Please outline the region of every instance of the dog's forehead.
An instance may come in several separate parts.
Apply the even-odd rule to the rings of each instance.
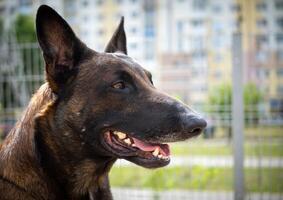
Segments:
[[[119,70],[131,70],[129,71],[136,73],[134,74],[139,74],[143,76],[145,75],[146,70],[134,59],[122,53],[121,53],[115,52],[117,53],[100,53],[97,58],[95,56],[93,61],[99,66],[104,68],[105,67],[109,68],[107,67],[115,68]]]

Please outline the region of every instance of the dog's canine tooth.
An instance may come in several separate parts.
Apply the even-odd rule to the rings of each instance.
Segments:
[[[126,142],[124,143],[131,145],[132,144],[130,138],[128,138],[122,141]]]
[[[119,139],[125,139],[126,138],[126,134],[121,132],[115,131],[114,130],[114,134],[118,136]]]
[[[126,138],[126,134],[121,132],[118,132],[117,134],[119,139],[125,139]]]
[[[133,147],[136,147],[136,144],[134,143],[133,142],[131,146]]]
[[[157,155],[158,157],[159,152],[159,148],[157,147],[152,153],[152,155],[156,157]]]
[[[159,158],[163,158],[163,157],[160,153],[157,157]]]

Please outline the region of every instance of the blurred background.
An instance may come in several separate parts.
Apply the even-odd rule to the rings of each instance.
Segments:
[[[127,35],[129,55],[134,58],[152,73],[156,87],[183,101],[206,117],[208,126],[203,135],[186,142],[172,144],[172,160],[168,167],[155,170],[144,169],[124,161],[118,161],[112,170],[110,176],[114,199],[144,199],[155,200],[159,199],[222,200],[234,199],[235,187],[234,182],[237,175],[233,169],[237,161],[245,164],[236,172],[243,176],[242,192],[245,199],[268,200],[283,199],[283,0],[103,0],[0,0],[0,133],[3,138],[13,126],[32,95],[44,81],[44,64],[36,39],[34,23],[35,12],[40,4],[50,5],[67,20],[80,38],[90,47],[102,52],[119,22],[121,16],[125,16],[125,27]],[[237,95],[235,91],[235,74],[237,67],[241,69],[239,83],[243,91],[243,104],[239,103],[239,108],[243,107],[243,116],[240,120],[244,124],[239,134],[245,136],[233,148],[241,150],[242,144],[244,157],[235,160],[235,151],[233,151],[232,94]]]

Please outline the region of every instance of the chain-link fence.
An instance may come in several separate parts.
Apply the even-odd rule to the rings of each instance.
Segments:
[[[119,160],[111,171],[110,179],[115,199],[191,199],[228,200],[233,198],[233,162],[231,120],[231,104],[225,103],[220,105],[197,105],[192,107],[203,114],[208,121],[208,126],[203,135],[196,139],[172,145],[172,161],[168,167],[156,170],[150,170],[141,168],[123,160]],[[246,199],[260,199],[264,200],[283,199],[283,125],[283,115],[281,106],[271,108],[269,104],[263,102],[256,105],[245,105],[245,123],[244,166]],[[2,45],[0,49],[0,118],[0,134],[7,134],[14,124],[27,104],[31,96],[44,81],[44,65],[38,44],[29,43],[25,44]]]

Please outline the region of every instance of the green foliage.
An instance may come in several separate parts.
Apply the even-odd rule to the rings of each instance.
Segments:
[[[261,102],[263,98],[262,99],[262,95],[259,90],[256,86],[256,85],[252,83],[249,83],[245,85],[244,90],[244,101],[245,105],[255,105]]]
[[[150,170],[139,167],[114,167],[110,172],[110,182],[112,186],[117,187],[149,188],[156,191],[180,189],[191,190],[199,190],[228,191],[233,190],[233,168],[209,167],[209,168],[201,166],[193,166],[191,167],[174,167]],[[246,176],[245,177],[247,191],[258,192],[281,192],[283,189],[282,177],[283,178],[282,168],[260,168],[261,172],[260,173],[261,178],[259,180],[259,173],[257,168],[246,168],[245,171]]]
[[[207,111],[210,112],[214,112],[218,113],[220,119],[227,119],[227,116],[230,116],[231,111],[232,97],[232,88],[231,84],[229,84],[225,83],[217,87],[212,91],[210,92],[209,97],[209,105],[213,105],[210,108],[208,105]],[[246,83],[248,84],[244,85],[243,97],[245,113],[245,121],[249,124],[253,124],[257,123],[259,118],[260,114],[257,108],[258,104],[263,100],[260,90],[256,87],[256,85],[252,83]],[[231,137],[231,131],[232,130],[228,129],[228,136]],[[217,107],[212,107],[215,106]]]
[[[209,95],[209,103],[213,105],[231,105],[232,97],[232,91],[231,84],[227,83],[226,83],[224,84],[223,84],[214,89]]]
[[[34,42],[36,41],[36,37],[34,24],[34,20],[32,16],[26,15],[18,15],[15,21],[15,28],[17,39],[17,40],[19,43],[30,42]]]
[[[210,92],[209,97],[209,104],[214,105],[221,105],[219,106],[226,105],[231,105],[232,101],[232,88],[231,84],[227,83],[225,83],[215,88],[214,90]],[[246,83],[248,84],[244,85],[244,104],[247,105],[256,105],[261,102],[263,98],[261,93],[254,83]]]

